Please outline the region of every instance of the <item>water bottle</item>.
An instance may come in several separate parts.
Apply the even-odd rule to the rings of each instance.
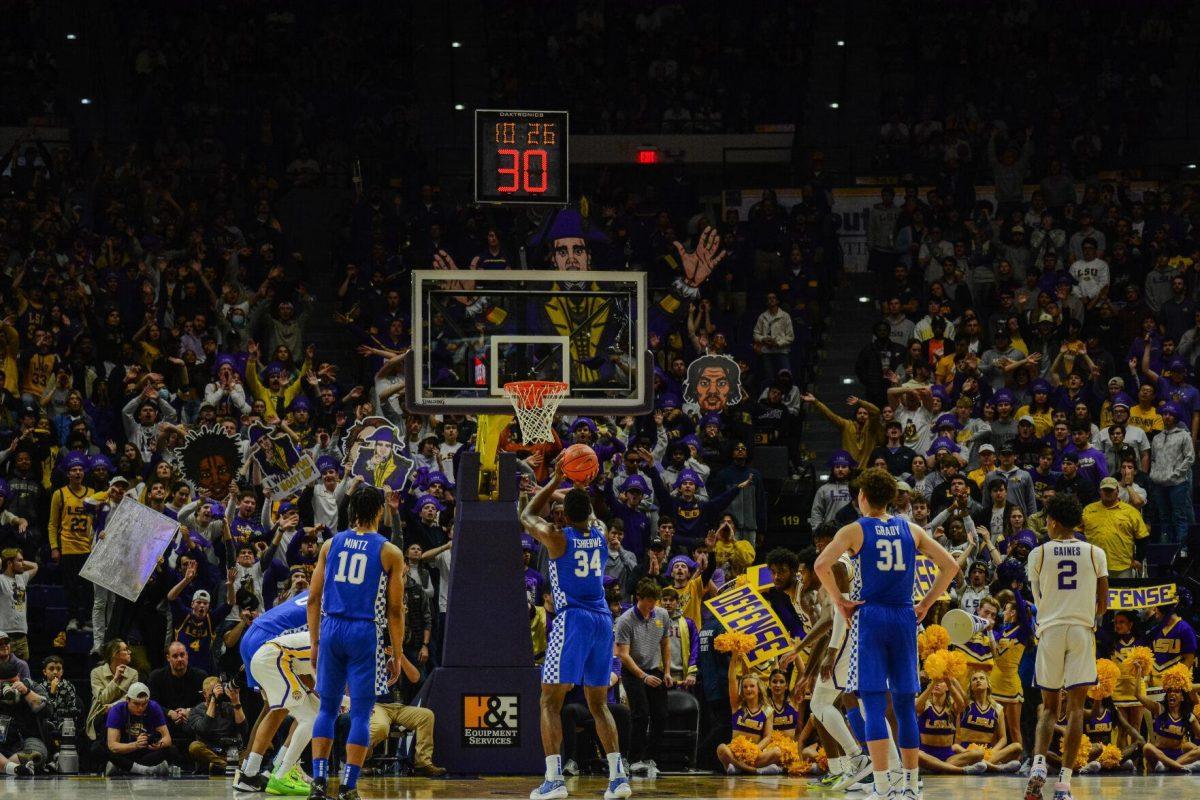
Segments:
[[[62,743],[57,758],[58,773],[63,774],[77,774],[79,770],[79,759],[75,744],[76,728],[74,718],[67,718],[62,721],[60,729],[61,741]]]

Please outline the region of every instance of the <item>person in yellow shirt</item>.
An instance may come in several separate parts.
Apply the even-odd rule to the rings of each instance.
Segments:
[[[1149,436],[1164,430],[1163,420],[1155,405],[1156,395],[1154,386],[1149,383],[1143,383],[1138,390],[1138,402],[1130,408],[1128,424],[1140,427]]]
[[[801,395],[801,400],[813,404],[817,409],[841,433],[842,449],[848,451],[857,466],[867,466],[866,461],[870,454],[884,438],[880,409],[866,400],[853,396],[847,398],[847,404],[855,408],[854,420],[850,420],[838,415],[822,402],[810,393]]]
[[[1050,431],[1053,425],[1053,417],[1054,405],[1051,399],[1052,388],[1047,380],[1039,378],[1030,384],[1031,402],[1018,409],[1015,415],[1018,419],[1027,415],[1033,419],[1036,437],[1045,437]]]
[[[91,628],[92,591],[91,582],[78,575],[92,549],[93,519],[86,502],[93,494],[84,484],[86,458],[81,452],[71,452],[64,461],[68,482],[52,494],[48,526],[48,536],[51,549],[51,560],[60,564],[69,614],[68,630],[78,630],[81,624],[85,630]]]
[[[266,367],[267,385],[263,384],[258,374],[259,364],[259,345],[251,341],[248,345],[248,358],[246,368],[246,384],[253,398],[264,402],[266,409],[264,415],[266,419],[283,418],[302,389],[303,378],[311,370],[311,359],[306,352],[306,359],[301,368],[291,379],[285,381],[287,370],[283,365],[274,362]]]
[[[967,474],[968,479],[974,482],[979,489],[984,490],[987,476],[996,469],[996,456],[994,446],[989,443],[985,443],[978,448],[978,452],[979,466]]]
[[[1117,578],[1136,577],[1142,565],[1145,540],[1149,535],[1149,530],[1141,513],[1131,505],[1119,500],[1119,483],[1114,477],[1107,477],[1100,481],[1100,500],[1089,504],[1083,510],[1083,532],[1086,540],[1104,550],[1108,561],[1109,575]]]

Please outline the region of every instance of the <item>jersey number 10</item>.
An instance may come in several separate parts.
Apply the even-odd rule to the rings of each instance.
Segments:
[[[599,550],[592,550],[590,559],[587,551],[576,551],[574,554],[576,562],[575,576],[581,578],[590,576],[597,577],[601,575],[602,569],[601,554]]]
[[[338,555],[338,568],[334,578],[335,582],[340,582],[354,584],[362,584],[365,577],[368,556],[364,553],[352,553],[343,550]]]
[[[877,570],[885,572],[890,571],[906,571],[901,540],[876,540],[878,553]]]

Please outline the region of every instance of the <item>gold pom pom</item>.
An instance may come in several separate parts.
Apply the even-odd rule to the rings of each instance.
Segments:
[[[1139,646],[1132,649],[1122,662],[1121,670],[1124,675],[1136,675],[1143,678],[1149,674],[1154,664],[1154,656],[1149,647]]]
[[[1101,753],[1098,760],[1103,768],[1108,769],[1114,769],[1120,765],[1122,752],[1119,748],[1111,744],[1103,745]]]
[[[757,743],[746,737],[736,737],[730,744],[731,751],[735,758],[742,763],[749,766],[755,766],[761,755],[761,749]]]
[[[1079,770],[1088,763],[1088,758],[1091,748],[1091,744],[1090,740],[1086,735],[1082,735],[1079,743],[1079,747],[1075,758],[1074,769]]]
[[[946,651],[948,659],[948,672],[950,676],[960,681],[967,676],[968,668],[968,661],[965,653],[961,651]]]
[[[925,659],[924,664],[925,671],[930,680],[936,680],[945,678],[950,667],[950,654],[946,651],[942,650],[938,650],[929,653]]]
[[[1173,666],[1167,670],[1162,674],[1162,685],[1164,689],[1186,692],[1190,691],[1192,684],[1192,669],[1185,664],[1180,663]]]
[[[948,650],[950,643],[950,639],[949,634],[946,628],[938,624],[932,624],[925,628],[926,642],[931,651]]]
[[[829,766],[827,754],[823,748],[819,747],[816,754],[815,762],[821,773],[827,773],[829,770]]]
[[[1117,682],[1121,676],[1121,671],[1117,664],[1109,659],[1102,658],[1096,660],[1097,678],[1097,684],[1089,688],[1088,696],[1097,701],[1112,695],[1115,690]]]

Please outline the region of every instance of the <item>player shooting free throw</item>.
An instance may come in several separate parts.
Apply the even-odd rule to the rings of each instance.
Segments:
[[[897,492],[897,480],[884,469],[866,469],[859,478],[858,503],[865,516],[841,528],[813,565],[829,597],[849,622],[849,664],[846,691],[857,693],[864,713],[867,744],[872,763],[874,787],[867,800],[882,800],[892,794],[908,800],[919,800],[918,775],[919,741],[915,702],[918,692],[917,627],[932,605],[946,591],[959,569],[953,557],[920,527],[886,512]],[[889,777],[887,703],[890,691],[897,725],[897,739],[903,767],[903,784],[892,788]],[[913,604],[916,556],[918,551],[932,559],[939,572],[932,588],[921,602]],[[833,564],[847,551],[855,561],[849,599],[841,593],[833,573]]]

